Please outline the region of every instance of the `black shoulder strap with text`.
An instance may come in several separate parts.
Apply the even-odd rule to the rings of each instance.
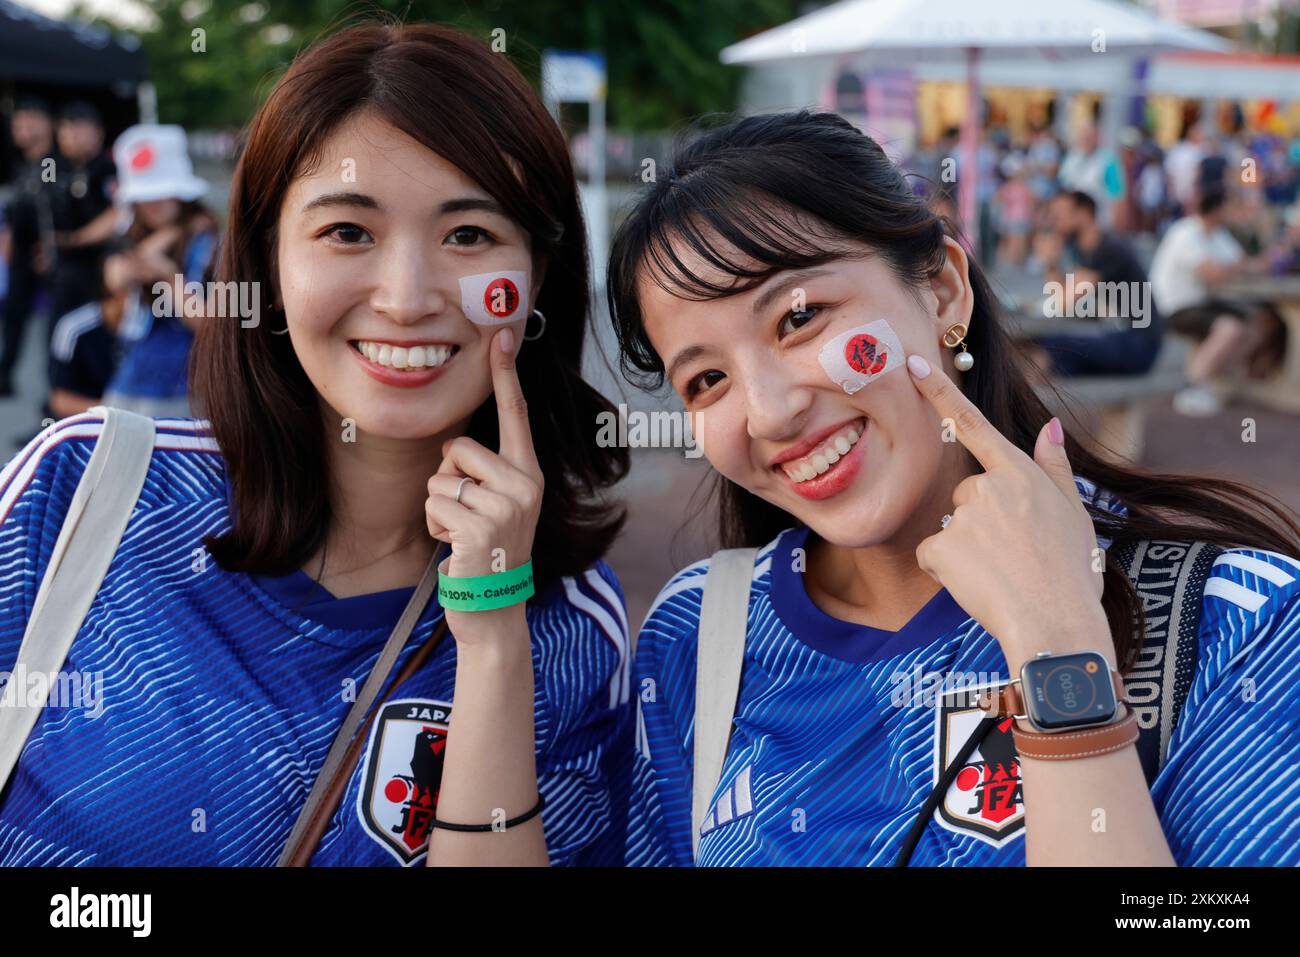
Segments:
[[[1204,588],[1215,561],[1224,549],[1208,543],[1143,540],[1116,546],[1107,552],[1127,574],[1135,588],[1142,608],[1143,634],[1140,650],[1131,670],[1123,676],[1126,706],[1135,713],[1140,733],[1136,744],[1148,787],[1153,783],[1163,763],[1197,667],[1199,647],[1198,635]],[[983,717],[955,759],[947,766],[918,815],[895,860],[894,866],[905,867],[942,798],[974,749],[1001,719]]]
[[[1198,659],[1198,635],[1204,587],[1214,562],[1224,550],[1212,544],[1149,540],[1125,543],[1109,552],[1133,583],[1142,607],[1144,630],[1140,651],[1132,669],[1123,675],[1128,708],[1136,714],[1139,731],[1137,747],[1148,785],[1152,784],[1164,761],[1195,673]]]

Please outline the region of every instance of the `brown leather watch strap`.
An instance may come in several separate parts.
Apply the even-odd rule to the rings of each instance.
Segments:
[[[1010,682],[997,688],[984,693],[979,698],[979,707],[994,716],[1003,717],[1027,714],[1020,691],[1019,682]],[[1122,677],[1118,671],[1112,670],[1111,674],[1117,702],[1123,702],[1126,691]]]
[[[1127,712],[1122,719],[1107,725],[1057,733],[1036,733],[1021,731],[1014,722],[1012,727],[1013,739],[1019,757],[1041,760],[1064,760],[1090,757],[1116,751],[1134,743],[1139,738],[1135,713]]]

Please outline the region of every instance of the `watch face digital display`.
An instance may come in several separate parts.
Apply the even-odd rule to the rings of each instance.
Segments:
[[[1087,653],[1056,655],[1026,663],[1022,671],[1022,692],[1031,721],[1045,730],[1065,729],[1108,722],[1113,718],[1117,705],[1108,663],[1101,654]]]

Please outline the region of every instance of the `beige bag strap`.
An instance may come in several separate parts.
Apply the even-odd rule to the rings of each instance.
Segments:
[[[712,556],[704,584],[697,647],[696,700],[695,706],[692,819],[692,855],[697,857],[701,826],[712,802],[726,756],[739,690],[747,626],[749,600],[757,548],[738,548],[719,551]]]
[[[36,597],[18,654],[14,671],[54,673],[60,670],[107,571],[132,513],[149,468],[155,440],[155,424],[152,418],[98,405],[91,410],[105,413],[104,425],[73,496]],[[0,713],[0,791],[5,785],[48,698],[50,681],[39,703],[9,700],[17,684],[11,678]]]

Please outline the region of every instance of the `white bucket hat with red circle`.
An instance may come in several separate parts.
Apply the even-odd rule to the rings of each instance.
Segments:
[[[127,129],[117,139],[113,148],[113,156],[117,169],[118,184],[114,199],[121,204],[167,199],[195,200],[207,193],[210,184],[194,175],[187,149],[187,139],[184,129],[177,125],[138,124]]]

